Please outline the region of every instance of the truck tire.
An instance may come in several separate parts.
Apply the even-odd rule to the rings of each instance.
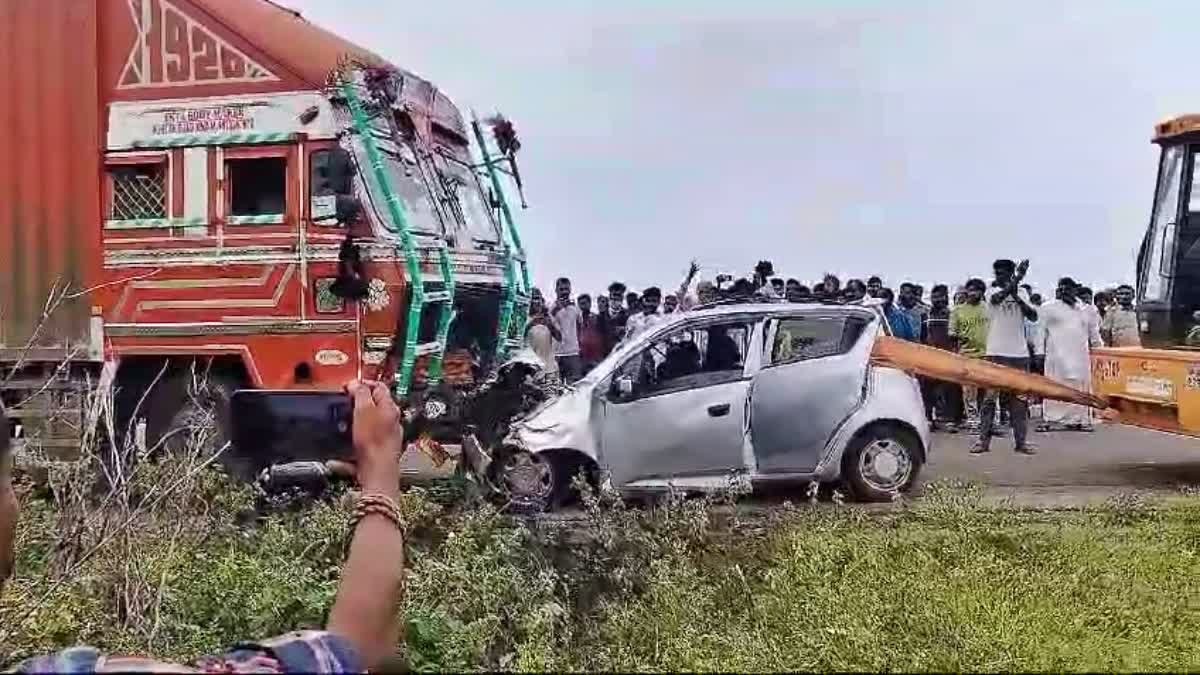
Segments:
[[[240,480],[252,481],[257,473],[250,457],[240,454],[232,446],[224,447],[232,438],[232,427],[230,413],[230,400],[234,391],[242,386],[229,376],[213,373],[205,377],[194,377],[188,369],[171,375],[157,386],[148,399],[146,422],[146,443],[152,457],[165,458],[179,458],[196,454],[203,460],[225,447],[217,462],[232,476]]]
[[[890,501],[898,494],[908,491],[917,480],[923,463],[923,455],[919,438],[906,428],[892,424],[877,424],[862,431],[852,440],[843,457],[843,476],[854,498],[859,501],[878,502]]]

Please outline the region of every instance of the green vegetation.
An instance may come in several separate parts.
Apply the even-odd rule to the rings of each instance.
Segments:
[[[589,497],[581,524],[522,523],[481,505],[445,507],[446,492],[412,490],[403,504],[411,520],[404,654],[413,670],[919,670],[1022,671],[1195,670],[1200,660],[1200,503],[1193,496],[1158,505],[1119,499],[1099,509],[1052,513],[984,510],[970,487],[951,486],[893,513],[874,516],[852,506],[781,506],[766,517],[708,500],[678,500],[636,511]],[[111,652],[152,653],[165,659],[186,659],[249,638],[320,625],[334,595],[347,533],[343,499],[311,506],[275,504],[266,516],[255,514],[253,493],[205,470],[189,480],[187,490],[157,502],[138,490],[112,509],[137,525],[122,531],[61,487],[54,500],[25,491],[17,577],[0,600],[0,667],[37,652],[84,641]],[[160,467],[136,478],[141,486],[165,483]]]

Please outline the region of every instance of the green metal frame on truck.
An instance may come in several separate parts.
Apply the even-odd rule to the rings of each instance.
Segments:
[[[521,332],[527,319],[528,309],[532,289],[525,251],[494,163],[489,152],[478,119],[473,117],[472,126],[493,191],[500,207],[504,233],[508,235],[504,240],[505,270],[502,307],[498,324],[497,358],[502,360],[512,346],[521,344],[523,340]],[[518,337],[512,338],[511,334],[514,322],[518,330]],[[520,275],[520,288],[517,287],[518,267]]]
[[[367,115],[354,83],[343,73],[341,89],[351,112],[355,128],[362,139],[374,180],[386,203],[390,223],[383,223],[388,230],[399,238],[399,246],[405,257],[411,292],[405,331],[404,350],[394,379],[393,390],[395,397],[405,397],[410,392],[417,356],[429,355],[427,382],[431,385],[437,384],[441,378],[447,339],[452,318],[455,281],[448,249],[445,240],[439,241],[439,265],[443,286],[442,292],[432,293],[426,290],[414,235],[410,227],[401,199],[392,187],[384,166],[381,153],[371,131]],[[442,302],[435,342],[424,346],[418,344],[422,313],[425,305]],[[394,139],[399,148],[402,140]]]

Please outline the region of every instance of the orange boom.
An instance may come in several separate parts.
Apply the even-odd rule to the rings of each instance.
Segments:
[[[990,389],[999,389],[1103,409],[1110,408],[1109,398],[1068,387],[1046,377],[994,364],[983,360],[964,357],[953,353],[888,336],[882,336],[875,344],[872,354],[873,363],[903,370],[917,375]]]

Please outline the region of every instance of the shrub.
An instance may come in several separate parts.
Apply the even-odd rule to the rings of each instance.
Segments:
[[[725,499],[684,499],[676,494],[640,509],[586,489],[578,520],[514,519],[483,503],[441,504],[446,490],[410,490],[401,504],[409,520],[407,588],[402,608],[408,664],[416,671],[545,670],[1182,670],[1200,661],[1194,637],[1200,622],[1194,599],[1200,596],[1200,503],[1188,496],[1162,505],[1122,499],[1095,509],[1056,513],[984,509],[971,485],[934,486],[929,498],[881,514],[852,506],[782,504],[760,516]],[[80,508],[104,496],[81,497],[65,488],[41,497],[23,485],[18,574],[0,599],[0,668],[32,654],[82,642],[112,653],[146,653],[181,662],[244,640],[322,624],[334,597],[347,539],[348,506],[342,494],[308,504],[262,503],[247,486],[236,485],[214,470],[147,464],[131,478],[128,500],[111,498],[103,510]],[[175,482],[182,488],[156,502],[153,496]]]

